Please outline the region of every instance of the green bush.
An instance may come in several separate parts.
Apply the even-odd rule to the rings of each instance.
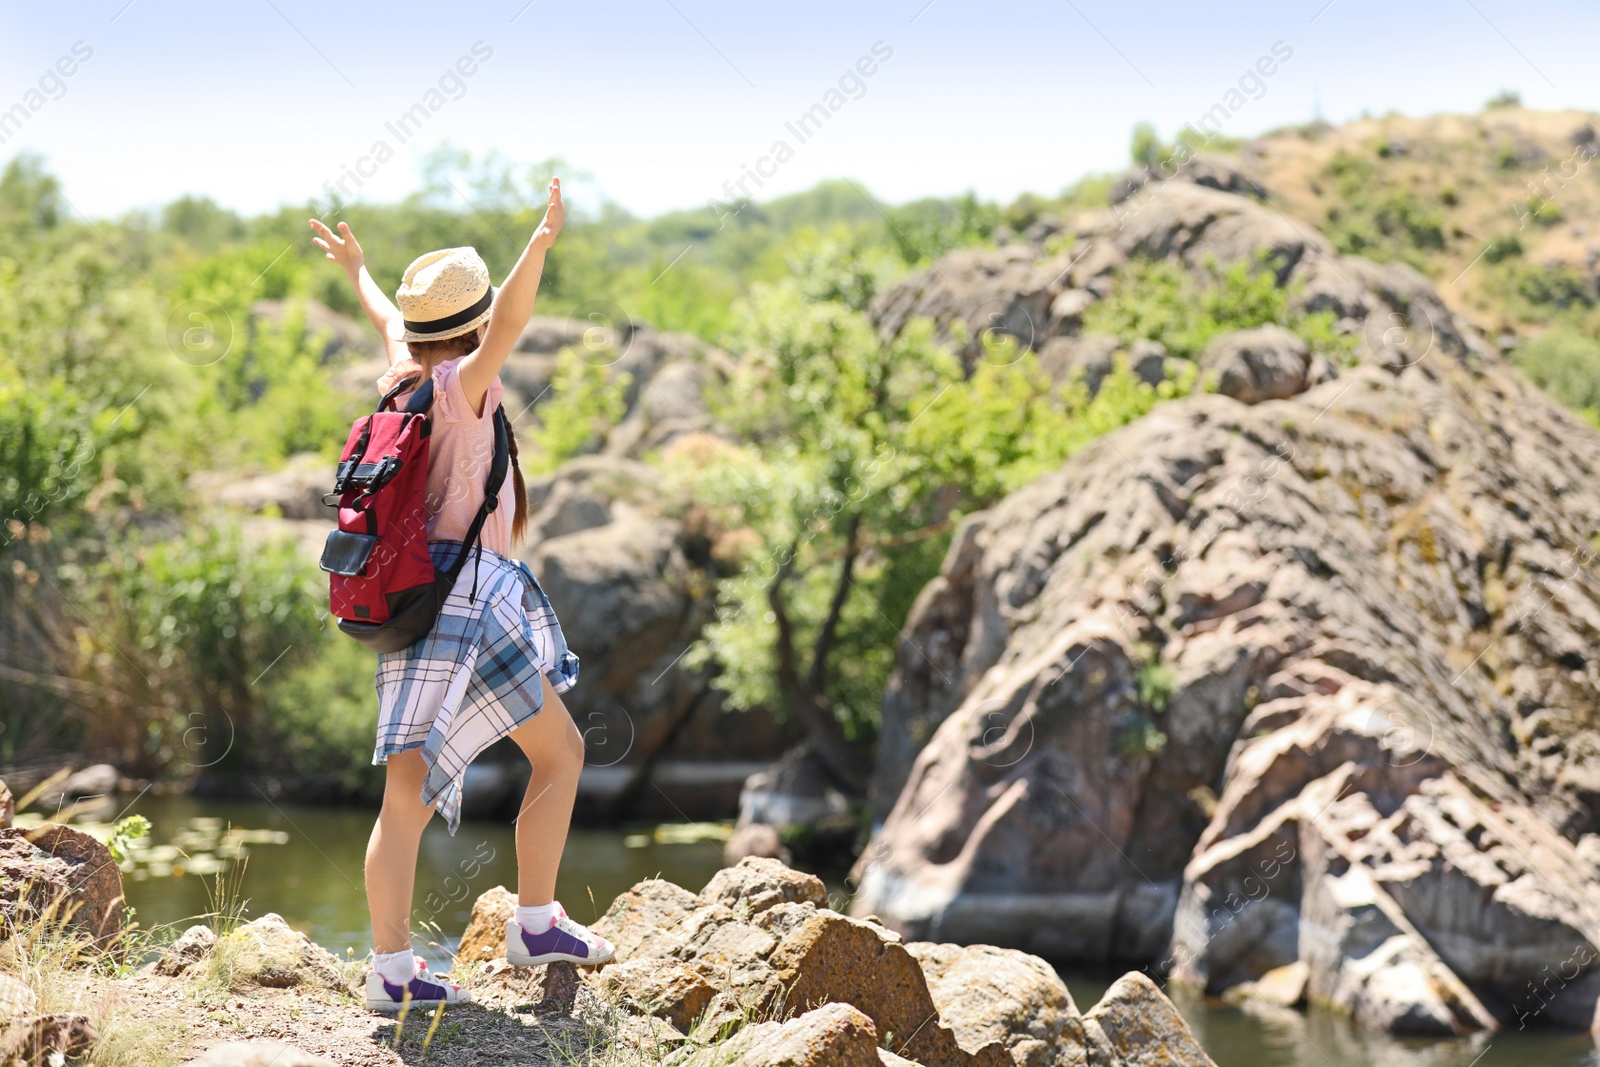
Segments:
[[[1084,332],[1111,334],[1125,341],[1142,338],[1160,342],[1171,356],[1192,360],[1199,357],[1213,338],[1226,332],[1277,322],[1300,335],[1316,350],[1340,359],[1350,350],[1354,340],[1335,333],[1332,313],[1301,314],[1290,309],[1292,292],[1278,285],[1274,274],[1265,263],[1239,262],[1214,273],[1211,282],[1202,284],[1181,265],[1165,260],[1134,260],[1119,271],[1110,296],[1090,307],[1084,316]]]
[[[560,352],[550,388],[552,395],[537,408],[538,427],[534,435],[536,451],[521,462],[526,469],[537,474],[552,471],[569,458],[593,450],[603,439],[605,432],[617,423],[625,411],[625,394],[632,377],[625,373],[609,373],[605,364],[588,360],[574,348]]]
[[[76,603],[89,605],[79,614],[74,662],[65,673],[91,681],[105,696],[104,707],[82,713],[84,735],[91,750],[116,754],[126,765],[146,773],[254,766],[263,755],[260,709],[266,691],[261,683],[293,668],[317,650],[327,590],[316,570],[289,544],[246,544],[236,530],[224,524],[193,523],[174,538],[132,534],[111,545],[97,563],[60,568]]]
[[[1335,206],[1328,210],[1324,233],[1341,252],[1361,255],[1375,260],[1404,262],[1421,269],[1427,269],[1427,252],[1445,248],[1445,218],[1443,212],[1412,190],[1395,185],[1373,160],[1341,149],[1322,172],[1337,193]]]
[[[1600,427],[1600,341],[1569,326],[1557,326],[1522,344],[1514,353],[1514,362],[1528,377],[1562,404],[1580,413],[1590,422]]]
[[[375,655],[331,625],[313,636],[297,662],[264,678],[261,760],[264,769],[292,768],[295,774],[311,780],[308,784],[342,795],[376,797],[382,794],[383,772],[372,765],[377,705],[374,683]]]

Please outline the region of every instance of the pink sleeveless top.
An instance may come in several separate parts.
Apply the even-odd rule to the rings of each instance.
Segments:
[[[458,373],[461,357],[438,364],[433,371],[434,395],[426,501],[429,540],[463,541],[484,497],[484,487],[494,453],[494,409],[501,404],[504,389],[498,376],[491,382],[480,414],[472,406],[462,388]],[[514,474],[509,468],[499,495],[499,506],[486,519],[482,533],[482,547],[510,557],[511,533],[515,510]],[[379,391],[386,391],[404,377],[420,373],[420,366],[408,358],[396,362],[378,381]],[[396,399],[402,408],[412,393],[408,390]]]

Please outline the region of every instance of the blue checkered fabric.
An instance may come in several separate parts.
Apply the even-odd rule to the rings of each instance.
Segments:
[[[431,632],[412,648],[380,655],[376,676],[380,709],[374,763],[384,763],[395,753],[420,748],[429,771],[421,797],[445,818],[452,835],[459,827],[462,778],[469,763],[486,748],[530,719],[542,708],[543,694],[538,678],[541,671],[558,694],[576,684],[580,658],[569,650],[552,605],[526,565],[486,549],[468,559]],[[462,551],[460,542],[431,541],[430,550],[436,568],[449,568]]]

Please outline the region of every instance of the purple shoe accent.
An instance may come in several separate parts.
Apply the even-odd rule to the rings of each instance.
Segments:
[[[413,979],[404,986],[392,983],[385,978],[382,982],[385,991],[397,1005],[403,1002],[408,990],[412,1002],[416,1004],[433,1004],[449,1001],[449,990],[441,984],[424,980],[419,977]]]
[[[587,961],[590,957],[589,945],[553,925],[549,930],[539,934],[534,934],[519,926],[523,946],[530,956],[541,957],[553,954],[559,954],[576,957]]]

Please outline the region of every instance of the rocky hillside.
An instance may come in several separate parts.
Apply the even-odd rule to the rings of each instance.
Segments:
[[[1450,1034],[1537,1021],[1589,1027],[1599,989],[1600,736],[1595,733],[1600,582],[1593,565],[1600,528],[1600,437],[1527,384],[1413,270],[1340,255],[1311,227],[1249,197],[1178,181],[1126,189],[1113,211],[1085,219],[1066,253],[1020,248],[950,257],[883,304],[949,319],[977,312],[1045,356],[1086,350],[1081,318],[1112,294],[1127,263],[1161,258],[1202,274],[1240,258],[1262,257],[1299,308],[1331,310],[1348,345],[1321,365],[1316,347],[1272,327],[1216,338],[1200,359],[1220,391],[1166,403],[964,525],[913,612],[884,709],[877,810],[884,821],[860,863],[856,914],[874,914],[908,936],[1011,945],[1060,960],[1139,963],[1217,993],[1263,980],[1391,1031]],[[1118,337],[1099,350],[1128,352],[1133,339]]]
[[[751,860],[719,872],[698,895],[666,881],[647,880],[616,899],[597,927],[619,946],[615,962],[581,972],[569,964],[514,968],[500,955],[514,898],[501,886],[480,897],[460,942],[455,976],[471,990],[471,1001],[442,1013],[383,1015],[365,1009],[361,963],[340,960],[270,913],[247,923],[220,916],[163,945],[125,926],[119,873],[104,845],[68,826],[47,826],[40,832],[0,826],[0,925],[0,1061],[11,1067],[78,1062],[215,1067],[323,1067],[331,1064],[476,1063],[621,1065],[674,1063],[686,1067],[1079,1067],[1214,1067],[1175,1008],[1144,974],[1129,974],[1082,1014],[1048,963],[1018,951],[979,946],[905,942],[875,921],[849,918],[829,909],[822,881],[769,860]]]
[[[1276,206],[1322,229],[1338,248],[1377,259],[1410,262],[1437,282],[1446,300],[1492,336],[1542,320],[1546,312],[1575,305],[1593,306],[1600,295],[1600,184],[1592,161],[1600,151],[1600,116],[1580,111],[1543,112],[1515,107],[1492,107],[1477,114],[1413,118],[1394,114],[1333,126],[1318,124],[1279,130],[1241,145],[1237,159]]]

